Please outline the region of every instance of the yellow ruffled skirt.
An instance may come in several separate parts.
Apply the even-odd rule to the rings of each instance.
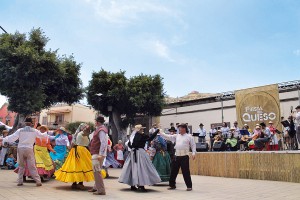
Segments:
[[[47,147],[44,147],[36,145],[34,147],[34,151],[36,163],[36,165],[39,175],[48,175],[49,178],[54,172],[54,166],[49,154]]]
[[[65,162],[61,168],[55,172],[56,180],[63,182],[89,182],[94,180],[93,170],[92,166],[91,155],[87,148],[82,146],[76,146],[71,149],[67,158]]]

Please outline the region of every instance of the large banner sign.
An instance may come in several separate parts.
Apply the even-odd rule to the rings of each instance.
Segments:
[[[272,121],[277,129],[281,130],[281,126],[280,121],[281,121],[280,108],[279,94],[278,85],[271,85],[260,87],[242,90],[236,91],[235,93],[236,107],[238,123],[241,125],[248,124],[251,129],[254,129],[255,125],[264,122],[268,125],[268,121]]]

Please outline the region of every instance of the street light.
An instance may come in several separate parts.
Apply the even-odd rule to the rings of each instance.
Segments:
[[[1,28],[3,32],[7,33],[7,32],[1,25],[0,28]]]
[[[96,97],[97,101],[96,100],[98,108],[96,108],[98,111],[97,116],[101,115],[100,114],[100,108],[99,110],[101,99],[102,101],[101,96],[104,94],[100,93],[98,93],[94,95],[98,97],[97,99]]]
[[[110,122],[111,113],[113,108],[110,104],[109,106],[108,104],[107,109],[109,113],[108,124],[109,135],[111,135],[110,131],[111,127]]]

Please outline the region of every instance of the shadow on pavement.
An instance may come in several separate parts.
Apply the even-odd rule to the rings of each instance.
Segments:
[[[144,192],[144,194],[151,193],[159,193],[160,191],[155,190],[146,188],[147,190],[147,192],[135,191],[131,191],[131,189],[129,188],[124,188],[119,190],[123,192],[139,193],[143,194]]]
[[[66,191],[79,192],[86,192],[94,187],[90,187],[86,186],[83,190],[77,189],[72,189],[71,187],[71,183],[70,185],[62,186],[58,186],[54,187],[55,189],[60,190]]]

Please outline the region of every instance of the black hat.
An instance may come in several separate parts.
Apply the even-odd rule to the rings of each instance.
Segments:
[[[99,115],[96,119],[97,122],[104,123],[105,121],[104,117],[100,116]]]
[[[169,130],[169,132],[176,132],[176,131],[175,127],[171,127]]]
[[[200,126],[204,126],[203,123],[200,123],[199,127]]]
[[[300,105],[299,105],[294,109],[300,109]]]
[[[25,119],[25,123],[33,123],[32,118],[29,117]]]
[[[265,127],[266,127],[266,125],[263,121],[261,124],[260,122],[260,126]]]
[[[186,124],[185,123],[181,123],[178,127],[180,127],[185,128],[187,133],[188,133],[188,128]]]

